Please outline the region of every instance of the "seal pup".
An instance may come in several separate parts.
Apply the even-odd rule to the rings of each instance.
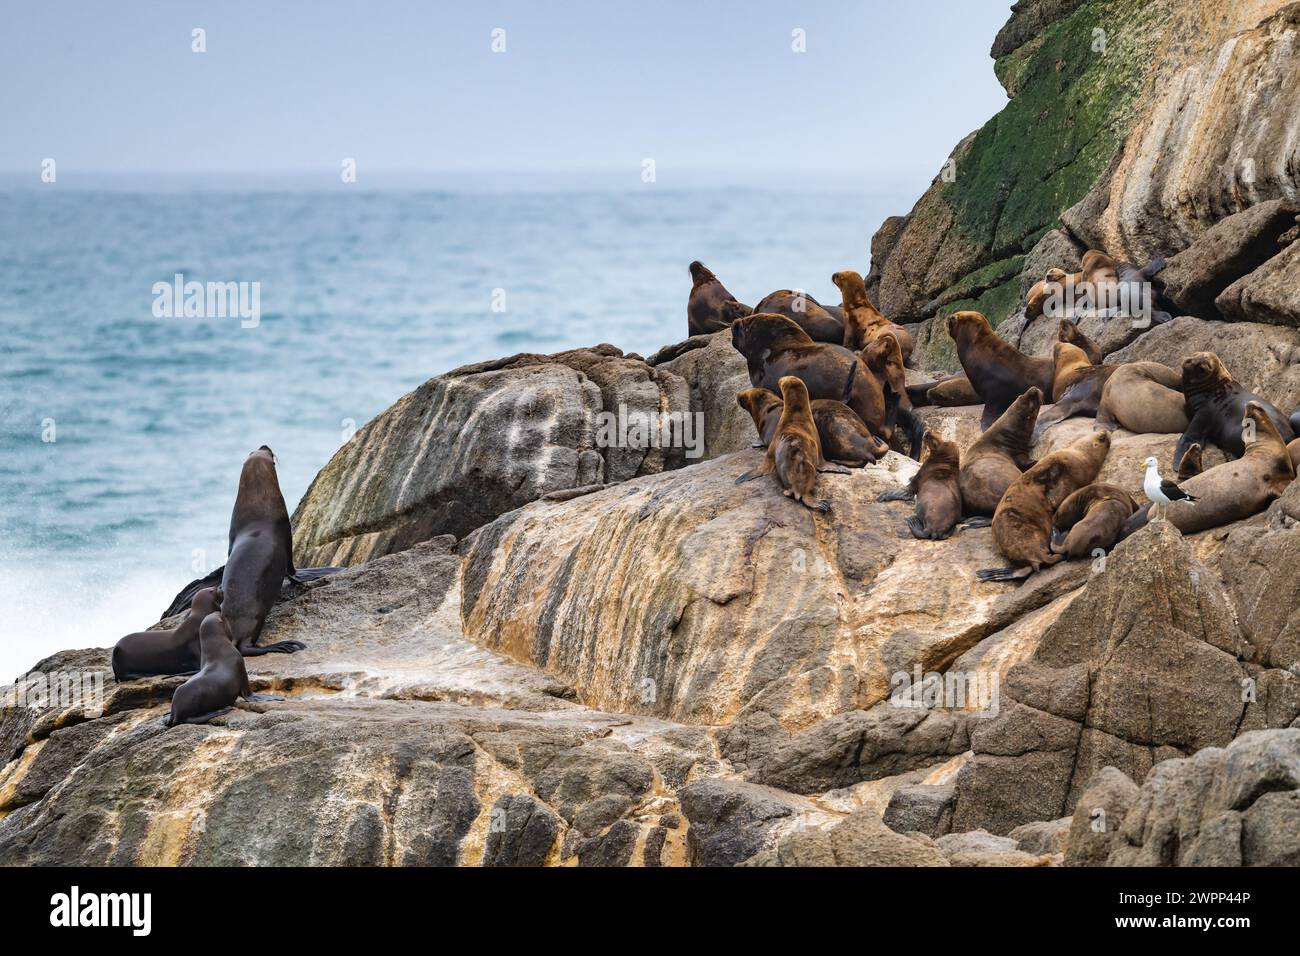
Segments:
[[[151,676],[193,674],[200,668],[199,628],[204,617],[220,609],[222,596],[218,588],[209,587],[197,591],[193,596],[189,612],[176,628],[168,631],[147,631],[130,634],[118,641],[112,652],[112,668],[116,682]]]
[[[1051,552],[1071,558],[1083,558],[1093,556],[1097,550],[1108,552],[1118,541],[1127,520],[1137,508],[1136,502],[1128,492],[1117,486],[1104,483],[1094,482],[1072,493],[1061,503],[1054,516],[1052,538],[1050,544]]]
[[[1006,491],[995,512],[992,524],[994,541],[1000,553],[1012,563],[1012,567],[983,569],[975,573],[980,581],[1002,581],[1022,579],[1041,569],[1064,559],[1065,555],[1052,552],[1050,545],[1054,518],[1058,508],[1071,493],[1094,481],[1110,448],[1109,432],[1094,432],[1061,449],[1048,454],[1021,475]]]
[[[1133,433],[1181,433],[1188,427],[1180,373],[1160,363],[1143,361],[1123,364],[1112,373],[1103,387],[1096,418],[1096,427],[1109,432],[1120,426]]]
[[[781,378],[779,384],[784,405],[776,430],[769,445],[762,465],[740,476],[737,483],[774,473],[785,495],[812,509],[824,512],[831,510],[829,501],[813,499],[817,472],[848,473],[846,468],[829,465],[823,460],[817,428],[813,420],[807,387],[801,379],[792,375]]]
[[[875,462],[888,453],[889,448],[881,439],[872,435],[856,414],[842,402],[826,399],[818,399],[811,402],[813,418],[817,428],[823,457],[826,461],[849,467],[861,467]],[[748,412],[755,425],[761,441],[754,447],[767,447],[775,434],[784,406],[782,399],[767,389],[750,387],[737,393],[737,403]]]
[[[1230,458],[1241,457],[1245,448],[1243,428],[1245,407],[1250,401],[1260,405],[1267,413],[1284,442],[1289,442],[1295,435],[1287,418],[1271,403],[1236,382],[1215,352],[1196,352],[1184,358],[1182,365],[1181,386],[1185,399],[1185,410],[1188,421],[1174,452],[1174,464],[1178,467],[1187,448],[1192,443],[1217,445]]]
[[[692,286],[688,299],[688,335],[710,334],[728,328],[737,318],[753,313],[752,309],[748,306],[738,302],[710,270],[697,260],[689,264]]]
[[[986,429],[1003,414],[1016,398],[1031,387],[1037,387],[1045,396],[1051,394],[1054,369],[1050,359],[1027,356],[995,333],[985,316],[975,311],[962,311],[951,314],[947,321],[947,331],[956,344],[958,357],[969,381],[985,404],[980,427]]]
[[[922,439],[923,454],[921,466],[904,488],[883,494],[877,500],[886,501],[915,499],[915,513],[905,521],[912,536],[918,539],[941,540],[950,537],[962,516],[962,501],[958,478],[961,452],[955,442],[944,440],[933,431],[925,430]]]
[[[898,342],[904,364],[910,359],[914,346],[912,338],[908,331],[890,321],[871,304],[861,274],[850,270],[833,273],[832,280],[841,291],[844,320],[844,337],[842,343],[845,347],[855,351],[865,348],[872,340],[882,335],[892,335]]]
[[[771,293],[760,301],[753,311],[757,313],[779,314],[795,322],[815,341],[842,344],[844,339],[844,323],[833,315],[812,296],[792,290],[784,289]]]
[[[814,342],[799,326],[787,318],[773,314],[757,313],[737,320],[731,326],[733,347],[746,358],[751,386],[778,391],[780,379],[788,375],[798,376],[805,384],[812,399],[839,399],[856,412],[872,434],[887,439],[885,396],[880,383],[854,352],[835,344]]]
[[[237,496],[230,521],[228,559],[223,571],[221,587],[223,594],[222,613],[231,633],[234,646],[246,657],[272,653],[291,653],[306,648],[300,641],[284,641],[264,646],[256,645],[267,615],[277,599],[285,577],[298,581],[292,558],[293,547],[290,519],[279,487],[273,452],[265,444],[249,455],[242,468]]]
[[[170,727],[183,723],[204,723],[230,707],[240,698],[250,701],[261,700],[283,700],[282,697],[252,694],[243,657],[230,641],[230,629],[220,611],[206,615],[199,627],[201,666],[197,673],[177,689],[172,698],[170,714],[164,719],[164,726]]]
[[[1241,457],[1212,467],[1184,481],[1180,489],[1199,500],[1194,504],[1182,501],[1172,501],[1161,506],[1162,517],[1185,534],[1201,531],[1255,515],[1283,493],[1297,474],[1287,445],[1268,412],[1259,402],[1247,402],[1244,419],[1253,421],[1254,440],[1247,444]],[[1151,504],[1140,508],[1125,524],[1125,537],[1148,523]]]
[[[1030,387],[967,449],[962,458],[959,483],[965,514],[973,516],[992,516],[1006,491],[1033,463],[1030,456],[1031,436],[1042,405],[1043,393],[1036,387]],[[979,526],[985,522],[975,522],[972,526]]]

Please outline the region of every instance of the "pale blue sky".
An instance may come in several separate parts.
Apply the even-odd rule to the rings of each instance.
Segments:
[[[638,171],[643,157],[655,158],[661,183],[688,169],[738,176],[755,171],[929,180],[955,143],[1006,103],[987,53],[995,33],[1008,16],[1009,0],[671,2],[335,2],[46,0],[6,4],[0,47],[0,172],[34,174],[45,156],[57,159],[61,183],[87,172],[312,173],[336,178],[342,157],[356,157],[361,176],[382,171]],[[190,52],[193,27],[207,30],[207,53]],[[507,52],[491,53],[491,30],[505,28]],[[791,52],[791,30],[806,30],[807,53]]]

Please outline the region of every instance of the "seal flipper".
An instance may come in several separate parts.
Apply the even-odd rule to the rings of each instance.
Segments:
[[[917,539],[931,539],[931,534],[925,529],[924,524],[918,516],[914,514],[906,518],[906,524],[912,536]]]
[[[817,472],[831,474],[852,474],[849,468],[840,464],[827,463],[815,469]]]
[[[980,528],[991,527],[992,523],[992,518],[988,516],[974,516],[964,519],[959,523],[965,528]]]
[[[247,645],[239,648],[241,655],[245,657],[258,656],[270,653],[293,653],[306,649],[307,645],[302,642],[294,640],[286,640],[267,645]]]
[[[1019,567],[1012,567],[980,569],[975,572],[977,579],[983,582],[994,582],[1027,579],[1035,570],[1032,566],[1026,565]]]
[[[262,701],[270,701],[283,702],[286,698],[282,696],[249,693],[241,695],[244,700],[249,702]]]

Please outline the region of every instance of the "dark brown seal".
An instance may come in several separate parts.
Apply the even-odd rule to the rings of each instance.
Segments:
[[[689,267],[693,285],[688,300],[688,335],[710,334],[726,328],[738,318],[751,314],[753,310],[749,306],[739,303],[708,268],[698,261],[693,261]]]
[[[846,472],[846,469],[828,465],[823,458],[818,432],[813,418],[807,386],[796,376],[783,376],[779,382],[784,407],[762,464],[736,479],[738,483],[774,473],[785,495],[810,508],[824,512],[830,510],[830,501],[813,499],[813,493],[818,471]]]
[[[811,398],[841,400],[857,413],[872,435],[888,439],[884,395],[880,383],[855,353],[838,345],[814,342],[798,325],[782,316],[758,313],[737,320],[732,326],[732,344],[746,359],[751,385],[778,392],[780,379],[790,374],[799,377],[807,387]]]
[[[959,482],[966,515],[992,516],[1005,492],[1033,463],[1030,457],[1031,435],[1042,404],[1043,395],[1036,386],[1027,390],[969,447],[963,456]]]
[[[283,698],[252,694],[242,656],[232,643],[230,630],[221,612],[213,612],[204,617],[199,632],[201,666],[197,673],[177,689],[172,698],[170,714],[163,723],[169,727],[184,723],[205,723],[233,705],[237,699],[254,700],[279,700]]]
[[[217,588],[209,587],[195,592],[187,615],[176,628],[168,631],[147,631],[130,634],[118,641],[112,653],[112,666],[115,680],[119,682],[148,676],[193,674],[200,666],[199,629],[204,618],[221,607],[221,594]]]
[[[1061,503],[1054,517],[1051,550],[1070,558],[1095,557],[1097,551],[1108,552],[1120,538],[1126,523],[1137,507],[1136,501],[1127,491],[1114,485],[1094,482],[1072,493]]]
[[[1050,546],[1054,517],[1057,509],[1071,493],[1094,481],[1110,448],[1109,432],[1095,432],[1064,448],[1046,455],[1019,477],[1007,490],[997,508],[992,523],[994,541],[1000,553],[1012,563],[1012,568],[979,569],[975,575],[981,581],[1005,581],[1025,578],[1044,567],[1062,560],[1064,555],[1053,553]]]
[[[277,599],[285,576],[297,581],[292,556],[292,534],[288,513],[280,490],[272,450],[264,445],[248,456],[242,469],[237,497],[230,522],[228,559],[223,572],[221,588],[223,594],[222,613],[230,630],[235,647],[246,657],[272,653],[291,653],[306,648],[300,641],[284,641],[264,646],[256,645],[267,615]]]
[[[979,312],[963,311],[952,314],[947,321],[948,332],[956,344],[958,357],[969,381],[985,404],[980,427],[987,428],[1002,415],[1019,396],[1032,387],[1037,387],[1046,396],[1052,392],[1053,365],[1050,359],[1027,356],[995,333],[986,318]]]
[[[773,292],[760,301],[753,311],[757,313],[779,314],[795,322],[815,341],[843,344],[844,328],[842,321],[831,313],[809,294],[786,289]]]
[[[931,381],[907,386],[907,393],[911,404],[916,407],[928,406],[951,407],[977,405],[981,404],[982,400],[965,374],[947,376]]]
[[[827,461],[850,467],[861,467],[875,462],[888,453],[889,448],[883,441],[872,435],[856,414],[839,400],[818,399],[811,402],[812,413],[818,432],[823,458]],[[760,438],[760,447],[767,447],[775,434],[784,406],[782,399],[767,389],[750,387],[737,394],[737,403],[750,414]]]
[[[959,485],[960,452],[956,443],[943,439],[928,429],[922,437],[922,464],[908,484],[907,490],[915,499],[915,513],[907,519],[907,525],[913,537],[918,539],[941,540],[950,536],[962,516],[962,501]],[[882,500],[891,500],[882,495]]]
[[[907,330],[891,322],[870,302],[862,276],[856,272],[847,270],[833,273],[832,280],[841,291],[844,329],[843,346],[858,352],[880,335],[889,335],[897,339],[904,363],[908,362],[913,350],[913,340]]]
[[[1239,458],[1245,451],[1243,425],[1247,403],[1256,403],[1266,412],[1285,444],[1296,437],[1287,418],[1272,404],[1235,381],[1217,355],[1212,352],[1199,352],[1186,357],[1182,363],[1181,386],[1185,398],[1186,428],[1175,449],[1174,462],[1178,466],[1188,446],[1195,443],[1204,447],[1208,444],[1218,445],[1229,458]]]

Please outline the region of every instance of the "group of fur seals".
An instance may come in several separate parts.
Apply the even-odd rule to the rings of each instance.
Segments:
[[[783,406],[762,464],[736,479],[740,483],[770,474],[775,475],[785,495],[806,506],[822,512],[830,510],[829,501],[814,499],[813,494],[818,472],[847,473],[847,468],[828,464],[823,457],[818,430],[814,420],[807,386],[798,376],[788,375],[778,380]]]
[[[1050,317],[1067,318],[1065,304],[1086,296],[1093,306],[1086,312],[1110,318],[1119,317],[1118,304],[1144,304],[1150,309],[1152,322],[1159,324],[1171,320],[1171,314],[1155,306],[1155,289],[1150,285],[1155,276],[1165,268],[1165,259],[1157,256],[1141,267],[1129,262],[1120,262],[1100,250],[1089,250],[1082,256],[1080,272],[1069,274],[1058,268],[1049,269],[1044,278],[1033,285],[1027,294],[1026,324],[1044,315],[1049,304],[1061,306],[1053,309]]]
[[[279,486],[272,449],[264,445],[249,455],[243,466],[229,529],[229,551],[220,586],[195,589],[188,615],[175,630],[161,632],[140,632],[123,637],[113,649],[114,677],[120,681],[155,675],[195,674],[176,691],[166,724],[202,723],[240,698],[255,699],[250,693],[243,657],[272,653],[291,653],[305,648],[300,641],[284,641],[264,646],[256,644],[270,609],[278,597],[284,578],[298,579],[292,560],[292,533],[288,514]]]
[[[812,416],[818,432],[823,458],[833,463],[850,467],[859,467],[876,462],[888,452],[888,445],[878,437],[872,435],[860,418],[842,401],[818,399],[811,401]],[[752,387],[737,393],[737,403],[750,414],[760,438],[760,448],[770,446],[785,407],[783,399],[767,389]]]
[[[1118,542],[1129,518],[1137,508],[1137,503],[1127,491],[1114,485],[1098,482],[1093,482],[1071,493],[1056,510],[1050,545],[1052,552],[1070,558],[1082,558],[1095,555],[1097,551],[1107,552]]]

